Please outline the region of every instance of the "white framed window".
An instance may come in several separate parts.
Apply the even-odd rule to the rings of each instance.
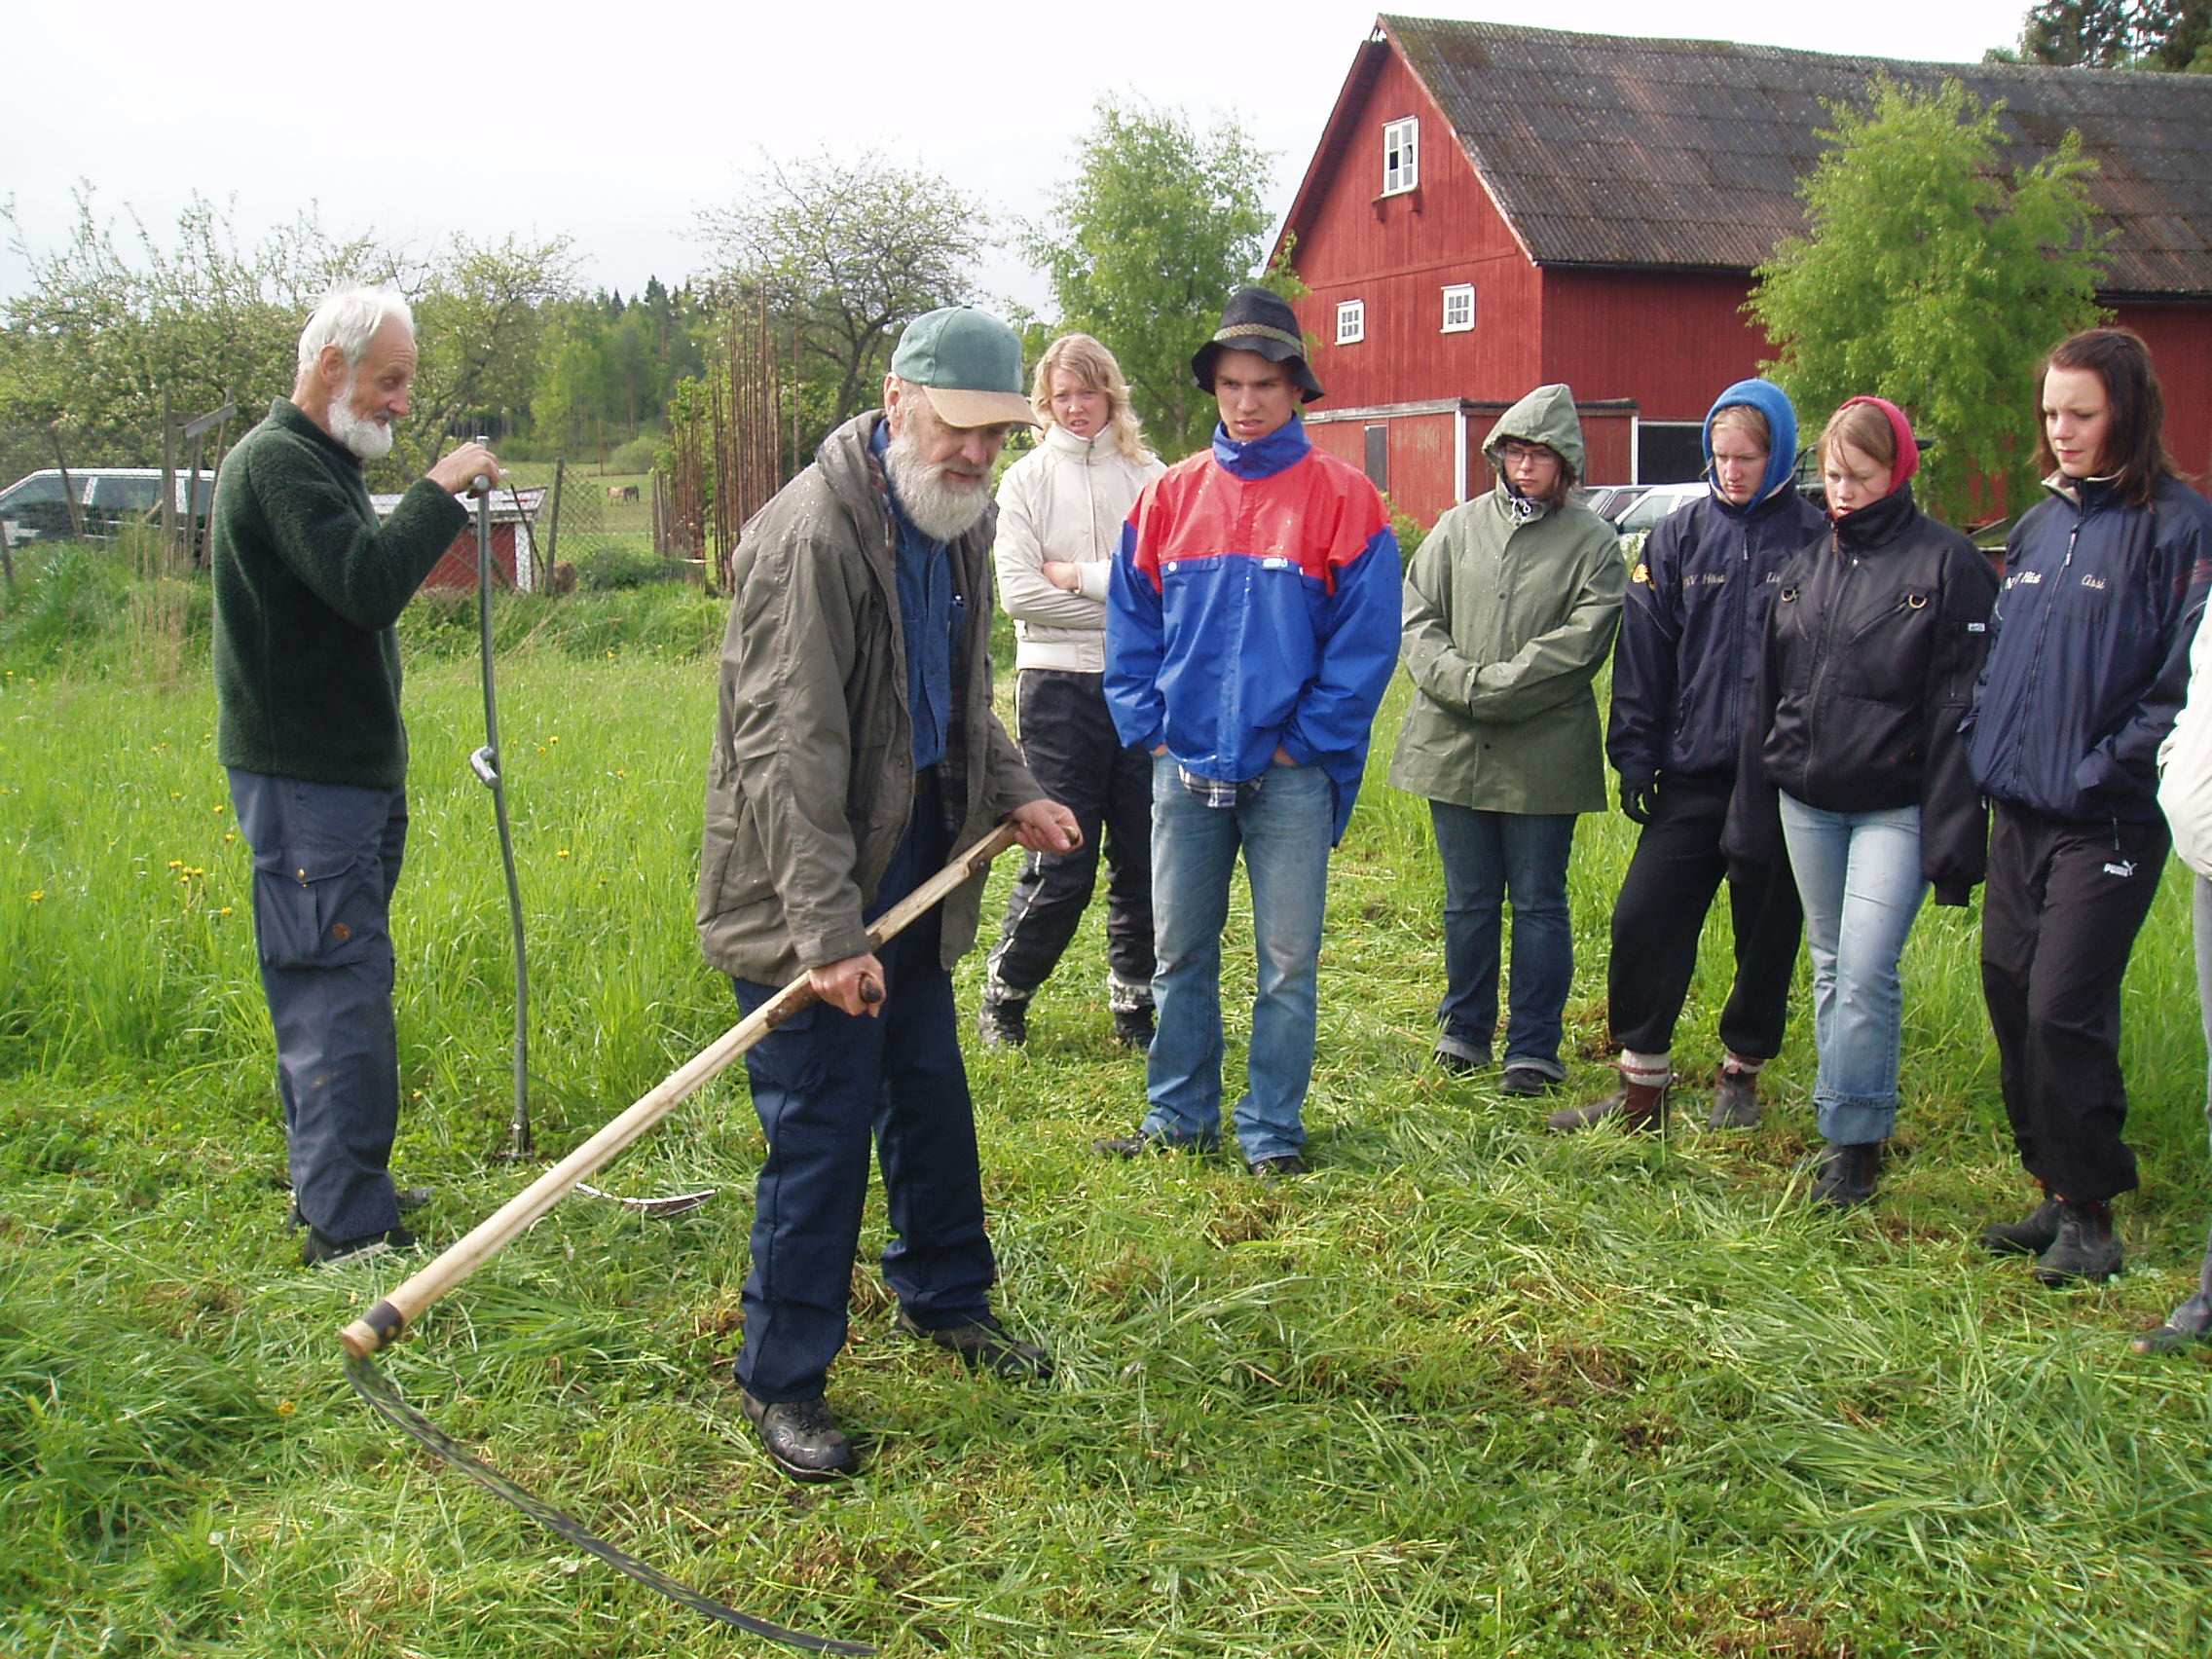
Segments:
[[[1412,191],[1419,184],[1419,118],[1406,118],[1383,124],[1383,168],[1382,195],[1389,195]]]
[[[1442,289],[1441,332],[1460,332],[1472,330],[1475,320],[1475,291],[1472,284],[1446,285]]]
[[[1362,342],[1364,338],[1364,300],[1348,300],[1339,303],[1336,309],[1336,344],[1341,346]]]

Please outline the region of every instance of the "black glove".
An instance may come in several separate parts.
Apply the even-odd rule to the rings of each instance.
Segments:
[[[1640,826],[1648,826],[1656,809],[1658,790],[1657,778],[1633,778],[1623,775],[1620,784],[1620,809],[1630,821]]]

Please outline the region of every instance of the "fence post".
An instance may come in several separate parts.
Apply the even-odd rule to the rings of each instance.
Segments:
[[[544,563],[549,581],[556,563],[566,457],[557,459],[551,504],[551,517],[547,536]]]
[[[82,508],[73,489],[63,450],[57,421],[51,429],[66,512],[74,539],[81,541],[86,538]]]
[[[163,491],[160,506],[160,552],[158,565],[161,574],[170,574],[174,561],[176,461],[175,450],[176,434],[171,416],[170,393],[165,386],[161,399]]]

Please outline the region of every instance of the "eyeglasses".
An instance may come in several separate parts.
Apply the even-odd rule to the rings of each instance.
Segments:
[[[1535,463],[1551,457],[1552,453],[1546,446],[1525,444],[1509,441],[1499,446],[1499,455],[1502,461],[1508,465]]]

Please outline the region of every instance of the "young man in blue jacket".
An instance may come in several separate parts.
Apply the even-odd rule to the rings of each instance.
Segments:
[[[1381,496],[1359,470],[1311,447],[1297,409],[1320,396],[1291,307],[1266,290],[1242,287],[1230,297],[1219,331],[1191,359],[1197,383],[1217,397],[1221,418],[1210,451],[1189,458],[1147,486],[1125,527],[1110,577],[1105,691],[1120,738],[1154,755],[1153,835],[1157,1034],[1148,1053],[1148,1111],[1135,1134],[1099,1143],[1110,1156],[1211,1147],[1218,1141],[1221,1101],[1220,943],[1233,866],[1241,848],[1251,888],[1259,971],[1245,1092],[1234,1111],[1242,1158],[1267,1180],[1305,1172],[1303,1112],[1315,1050],[1318,957],[1330,850],[1346,830],[1364,768],[1372,722],[1397,659],[1401,576],[1399,553]]]

